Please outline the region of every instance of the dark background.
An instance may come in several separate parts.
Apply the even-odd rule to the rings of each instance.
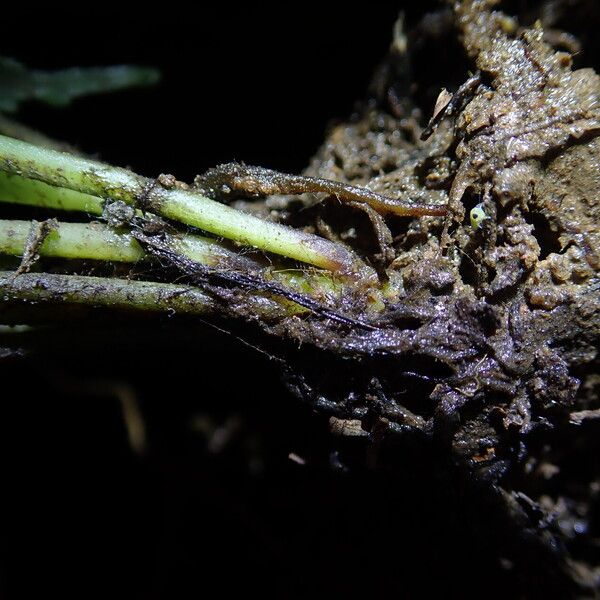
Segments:
[[[2,52],[37,68],[127,63],[155,66],[163,73],[162,83],[150,92],[141,90],[79,100],[69,110],[59,111],[31,105],[21,112],[22,119],[55,136],[65,138],[89,152],[97,152],[112,163],[127,164],[146,175],[171,171],[184,180],[218,163],[235,159],[289,171],[300,171],[319,145],[329,120],[348,117],[356,100],[362,98],[375,66],[382,59],[390,43],[392,27],[402,3],[381,3],[374,7],[350,8],[332,3],[284,4],[273,7],[250,4],[238,6],[225,2],[189,9],[171,9],[167,4],[154,11],[104,11],[93,5],[80,7],[81,14],[57,11],[24,12],[13,21],[5,18],[2,29]],[[420,13],[425,5],[416,2],[409,12]]]
[[[286,391],[274,364],[233,336],[202,325],[177,324],[167,318],[119,321],[100,316],[52,331],[34,356],[1,364],[0,437],[3,446],[0,587],[3,598],[26,598],[38,593],[85,597],[180,598],[236,593],[273,597],[346,596],[386,597],[467,596],[501,596],[512,584],[483,533],[470,530],[469,505],[448,481],[430,478],[431,457],[406,455],[404,474],[347,473],[336,441],[327,434],[327,418],[313,414]],[[30,104],[19,113],[20,120],[110,162],[128,166],[150,177],[166,171],[185,181],[213,165],[233,159],[298,173],[321,143],[329,121],[349,116],[390,42],[392,25],[403,3],[244,5],[223,3],[192,9],[159,4],[136,12],[77,3],[67,11],[30,9],[3,15],[0,52],[38,68],[128,63],[155,66],[164,74],[158,87],[80,100],[64,111]],[[148,430],[148,452],[141,458],[129,447],[119,402],[109,394],[89,392],[107,382],[127,382],[136,393]],[[193,424],[200,420],[240,424],[226,447],[216,454]],[[405,3],[409,21],[424,10],[425,3]],[[303,467],[287,459],[291,451],[308,461]]]

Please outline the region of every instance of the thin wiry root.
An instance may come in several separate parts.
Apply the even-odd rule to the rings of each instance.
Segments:
[[[248,274],[232,271],[215,269],[192,261],[172,250],[171,245],[163,240],[158,236],[149,236],[135,230],[132,234],[151,253],[165,260],[170,265],[189,278],[194,284],[202,286],[212,282],[219,286],[234,287],[266,292],[285,299],[302,307],[323,318],[331,319],[341,324],[368,330],[373,330],[377,328],[363,321],[344,315],[321,304],[309,296],[292,291],[279,284],[264,280],[259,274]],[[212,292],[217,292],[213,286],[209,286]]]
[[[352,202],[351,205],[363,211],[368,217],[372,225],[379,246],[380,252],[378,256],[380,262],[386,265],[392,261],[395,257],[395,253],[393,247],[393,237],[391,232],[381,215],[371,207],[369,205],[356,202]]]

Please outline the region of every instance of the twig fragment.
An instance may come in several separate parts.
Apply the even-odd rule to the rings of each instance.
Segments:
[[[39,259],[40,255],[41,247],[48,236],[51,232],[56,230],[58,226],[58,222],[54,219],[50,219],[40,222],[33,220],[30,225],[30,231],[25,242],[21,262],[17,270],[16,276],[29,271],[35,262]]]
[[[450,94],[447,90],[443,89],[437,99],[432,116],[427,126],[421,133],[421,140],[425,141],[430,137],[444,117],[453,115],[463,107],[474,94],[481,81],[481,74],[478,72],[464,82],[454,94]]]

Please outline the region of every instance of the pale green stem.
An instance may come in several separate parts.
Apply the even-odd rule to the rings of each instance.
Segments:
[[[145,258],[146,254],[138,242],[127,232],[120,232],[101,223],[73,223],[57,222],[56,227],[47,236],[39,249],[39,255],[72,259],[89,259],[133,263]],[[249,260],[223,247],[215,241],[198,236],[182,235],[169,237],[172,251],[183,255],[191,260],[205,265],[217,267],[222,264],[242,266],[257,266]],[[0,253],[18,256],[23,255],[29,236],[36,222],[13,220],[0,220]]]
[[[152,180],[142,177],[124,169],[34,145],[0,135],[0,170],[95,196],[120,200],[142,209],[146,209],[166,217],[235,241],[330,270],[348,274],[358,270],[357,258],[344,247],[310,234],[251,216],[207,198],[192,190],[181,189],[176,186],[169,189]]]
[[[128,233],[120,233],[104,225],[96,223],[83,224],[77,223],[61,223],[45,237],[38,251],[41,256],[58,257],[72,259],[92,259],[106,261],[129,262],[136,262],[144,257],[143,250],[137,241]],[[0,224],[0,253],[21,256],[25,251],[32,229],[37,223],[31,221],[3,220]]]
[[[78,211],[100,216],[103,211],[104,200],[98,197],[64,188],[49,185],[40,181],[25,178],[0,171],[0,202],[32,206],[57,210],[72,211]],[[251,259],[229,249],[217,240],[190,234],[180,234],[176,236],[171,236],[174,241],[173,250],[197,262],[217,266],[221,260],[226,261],[228,265],[236,265],[242,267],[257,266]]]
[[[202,315],[223,310],[209,295],[197,288],[185,285],[87,276],[40,273],[30,273],[18,274],[13,271],[0,271],[0,299],[2,303],[1,324],[21,324],[42,323],[54,320],[64,320],[68,313],[64,310],[70,306],[82,306],[90,308],[104,308],[119,311],[158,312],[183,315]],[[248,310],[260,318],[275,319],[296,314],[305,310],[292,303],[271,301],[263,297],[251,295],[248,299]]]
[[[0,272],[0,297],[4,303],[31,302],[48,304],[53,306],[70,305],[82,305],[92,307],[105,307],[118,310],[133,310],[187,314],[203,314],[212,310],[213,302],[211,298],[197,288],[181,285],[142,281],[72,275],[39,274],[33,273],[17,275],[13,272]]]
[[[98,197],[64,188],[49,185],[40,181],[25,178],[4,172],[0,172],[0,202],[32,206],[56,210],[85,212],[94,215],[102,215],[104,201]]]
[[[325,272],[308,273],[297,271],[280,271],[263,268],[250,258],[236,253],[209,239],[191,235],[168,236],[167,243],[174,253],[180,254],[197,263],[217,268],[243,270],[279,283],[290,289],[334,302],[343,289],[341,282],[337,282]],[[91,259],[95,260],[134,263],[148,257],[141,246],[129,232],[120,232],[101,223],[67,223],[54,221],[55,227],[47,236],[37,251],[42,256],[71,259]],[[15,220],[0,220],[0,254],[19,256],[24,254],[33,227],[37,227],[36,222]]]

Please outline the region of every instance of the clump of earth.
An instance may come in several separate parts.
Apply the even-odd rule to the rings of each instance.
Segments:
[[[463,0],[440,8],[410,27],[398,22],[389,54],[373,81],[370,97],[349,121],[335,124],[305,174],[364,187],[389,197],[431,204],[449,204],[450,217],[386,218],[341,206],[335,197],[272,197],[253,209],[354,247],[393,291],[371,322],[381,326],[374,331],[334,330],[322,323],[278,323],[272,330],[311,345],[308,358],[288,370],[288,386],[313,406],[332,415],[332,426],[350,436],[364,434],[378,449],[372,465],[392,469],[397,441],[434,446],[463,476],[481,486],[481,504],[493,507],[516,556],[530,554],[540,570],[591,594],[600,584],[598,498],[600,490],[599,433],[600,415],[598,345],[600,337],[600,78],[591,66],[575,65],[582,43],[590,39],[590,31],[561,31],[561,24],[579,14],[597,15],[595,4],[583,2],[547,2],[534,5],[521,23],[490,0]],[[432,57],[446,51],[441,70]],[[340,375],[331,381],[331,361]],[[356,299],[355,312],[359,317],[364,309]]]

